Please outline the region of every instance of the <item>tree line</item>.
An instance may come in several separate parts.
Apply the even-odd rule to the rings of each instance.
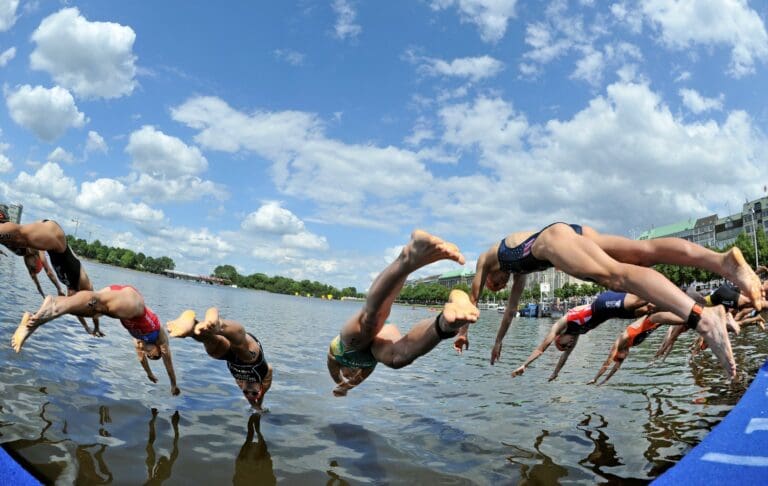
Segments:
[[[118,247],[111,247],[103,244],[97,239],[90,243],[82,239],[77,239],[68,234],[67,239],[69,246],[73,249],[75,253],[89,259],[97,260],[98,262],[126,268],[155,273],[161,273],[165,270],[173,270],[175,267],[175,263],[170,257],[164,256],[157,258],[151,256],[147,256],[141,252],[137,253],[131,250]]]
[[[337,299],[344,297],[351,297],[362,298],[365,294],[358,293],[355,287],[347,287],[340,290],[330,285],[305,279],[300,281],[281,276],[268,276],[262,273],[256,273],[249,275],[241,275],[233,265],[218,265],[210,276],[223,279],[243,288],[248,288],[282,294],[330,298]]]

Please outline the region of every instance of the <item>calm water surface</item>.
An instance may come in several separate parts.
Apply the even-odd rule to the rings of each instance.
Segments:
[[[768,352],[768,340],[757,329],[747,329],[733,344],[743,379],[741,385],[726,385],[710,352],[689,364],[685,347],[691,338],[683,339],[665,364],[647,366],[663,335],[659,332],[632,353],[620,372],[604,387],[587,386],[625,322],[610,321],[583,338],[556,382],[546,383],[559,353],[549,350],[521,377],[510,379],[510,374],[547,333],[550,320],[519,319],[509,331],[499,365],[489,366],[490,347],[501,315],[487,310],[471,332],[471,348],[461,356],[456,355],[447,341],[409,367],[396,371],[382,366],[347,398],[334,398],[324,362],[328,343],[360,303],[317,300],[183,282],[86,262],[87,268],[97,288],[115,283],[135,285],[164,322],[190,307],[202,313],[208,305],[218,305],[223,316],[240,321],[263,342],[267,359],[275,367],[274,384],[264,403],[270,412],[254,416],[222,362],[209,359],[200,344],[190,339],[171,341],[182,396],[172,398],[162,362],[150,362],[160,383],[150,384],[138,363],[130,337],[117,321],[104,318],[102,340],[85,334],[75,319],[67,316],[38,329],[18,356],[7,345],[24,309],[35,310],[41,302],[19,258],[0,258],[0,278],[4,303],[0,312],[0,443],[20,454],[51,482],[85,484],[275,484],[441,483],[458,484],[644,483],[663,473],[704,437],[736,403]],[[418,319],[436,315],[427,309],[397,306],[390,319],[404,330]]]

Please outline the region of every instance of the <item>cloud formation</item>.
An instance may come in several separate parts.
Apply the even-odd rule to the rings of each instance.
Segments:
[[[48,72],[58,84],[69,89],[81,98],[116,98],[131,94],[136,86],[136,57],[133,53],[133,46],[136,36],[130,27],[110,22],[91,22],[81,15],[77,8],[66,8],[45,18],[31,36],[36,46],[29,59],[32,69]]]
[[[79,111],[71,94],[66,89],[56,86],[50,89],[39,86],[22,85],[14,91],[6,92],[6,102],[11,118],[19,125],[31,131],[40,139],[47,142],[52,142],[61,136],[70,128],[80,128],[87,122],[85,115]]]

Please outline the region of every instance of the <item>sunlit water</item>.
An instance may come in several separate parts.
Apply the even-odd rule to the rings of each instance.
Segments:
[[[88,337],[71,316],[51,322],[36,332],[17,356],[7,344],[24,310],[35,310],[41,302],[19,258],[0,258],[2,290],[0,367],[0,443],[20,454],[48,480],[66,484],[161,484],[216,484],[421,483],[474,484],[647,482],[671,466],[704,437],[736,403],[766,355],[768,340],[756,329],[749,329],[733,343],[743,378],[741,385],[726,385],[710,352],[689,364],[686,346],[692,338],[683,338],[666,363],[647,367],[663,335],[660,331],[632,353],[622,369],[606,387],[587,386],[625,322],[608,322],[583,338],[556,382],[546,382],[559,354],[550,348],[522,377],[511,379],[510,374],[547,332],[550,320],[519,319],[506,337],[501,363],[491,367],[488,360],[500,315],[488,310],[471,332],[471,348],[459,357],[446,342],[405,369],[392,370],[380,365],[371,378],[344,398],[334,398],[324,362],[328,343],[360,303],[318,300],[185,282],[86,262],[87,268],[97,288],[115,283],[135,285],[164,322],[190,307],[202,313],[207,306],[218,305],[223,316],[240,321],[263,343],[267,359],[275,368],[273,388],[264,401],[269,413],[253,416],[222,361],[210,360],[200,344],[190,339],[171,341],[182,396],[172,398],[162,362],[150,362],[161,382],[152,385],[137,362],[131,338],[116,320],[103,319],[105,338]],[[436,315],[428,309],[396,305],[390,318],[404,330],[419,319]]]

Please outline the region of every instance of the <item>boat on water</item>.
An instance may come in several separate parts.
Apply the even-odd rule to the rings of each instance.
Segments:
[[[500,313],[504,313],[506,310],[506,306],[504,305],[499,305],[497,308],[497,312]]]

